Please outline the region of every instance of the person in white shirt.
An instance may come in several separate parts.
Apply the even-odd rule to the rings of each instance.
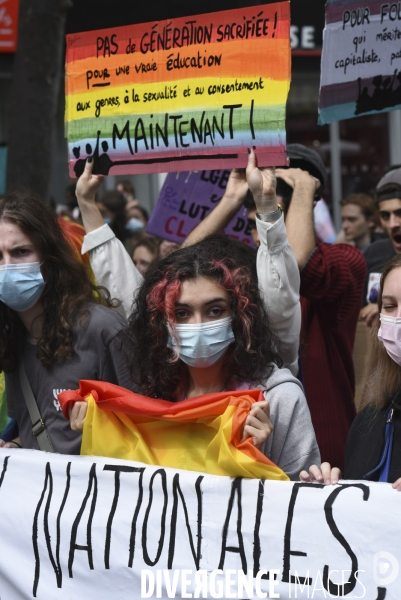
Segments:
[[[216,207],[193,231],[184,242],[184,246],[196,243],[208,235],[222,230],[242,205],[249,188],[247,184],[263,186],[263,179],[272,174],[270,194],[254,195],[257,207],[256,221],[261,242],[257,257],[257,269],[260,288],[263,292],[263,299],[276,334],[280,342],[279,350],[285,367],[289,368],[294,375],[298,375],[298,353],[301,322],[301,312],[299,298],[300,275],[296,260],[288,242],[282,212],[278,207],[275,192],[275,178],[272,170],[259,170],[256,166],[256,157],[254,152],[250,151],[247,172],[243,169],[234,169],[229,178],[224,196]],[[95,197],[104,177],[92,174],[92,164],[87,162],[84,172],[78,182],[76,192],[86,233],[81,253],[89,251],[91,266],[99,285],[106,287],[112,296],[121,300],[120,312],[127,318],[131,314],[134,296],[143,280],[124,247],[105,223],[95,203]]]

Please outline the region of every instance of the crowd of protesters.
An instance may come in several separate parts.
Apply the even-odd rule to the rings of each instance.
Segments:
[[[38,198],[17,192],[0,197],[0,372],[0,447],[50,450],[66,454],[79,454],[86,413],[86,402],[75,402],[68,421],[61,412],[58,395],[65,390],[77,389],[81,380],[102,380],[150,397],[176,402],[214,392],[261,388],[265,400],[252,406],[241,433],[292,479],[337,483],[340,478],[388,481],[401,490],[401,167],[390,168],[379,181],[372,195],[355,193],[342,199],[342,229],[336,237],[323,196],[328,174],[319,153],[296,143],[287,147],[290,164],[288,168],[258,168],[255,152],[250,149],[247,169],[232,170],[223,198],[181,245],[147,234],[148,212],[140,203],[129,180],[102,194],[102,176],[93,175],[91,157],[76,185],[69,186],[65,204],[58,216]],[[360,409],[356,415],[353,349],[358,320],[363,320],[371,332],[373,343]],[[245,205],[257,251],[221,233],[241,206]],[[32,417],[32,401],[38,412]]]

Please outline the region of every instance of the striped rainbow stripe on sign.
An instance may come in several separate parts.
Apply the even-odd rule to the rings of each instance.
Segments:
[[[242,167],[247,164],[247,147],[255,147],[260,166],[286,164],[285,109],[290,84],[291,64],[289,36],[290,13],[289,2],[285,0],[271,4],[156,22],[68,35],[66,63],[66,135],[68,140],[70,175],[80,176],[88,156],[94,156],[94,172],[106,174],[145,173],[150,172]]]

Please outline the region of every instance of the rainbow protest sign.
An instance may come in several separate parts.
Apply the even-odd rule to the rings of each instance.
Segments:
[[[290,83],[289,2],[285,0],[272,4],[77,34],[67,35],[66,76],[66,134],[69,146],[70,174],[77,176],[82,172],[87,156],[93,156],[95,173],[116,174],[242,167],[247,164],[247,147],[255,147],[260,166],[286,164],[285,143],[285,108]]]

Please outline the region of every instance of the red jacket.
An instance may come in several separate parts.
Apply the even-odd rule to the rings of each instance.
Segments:
[[[319,243],[301,273],[301,287],[302,325],[301,334],[302,364],[306,396],[310,410],[322,459],[342,469],[344,464],[344,453],[348,431],[355,416],[354,397],[354,369],[352,356],[357,322],[360,310],[366,272],[366,262],[360,251],[352,246],[344,244],[333,245],[324,243]]]

